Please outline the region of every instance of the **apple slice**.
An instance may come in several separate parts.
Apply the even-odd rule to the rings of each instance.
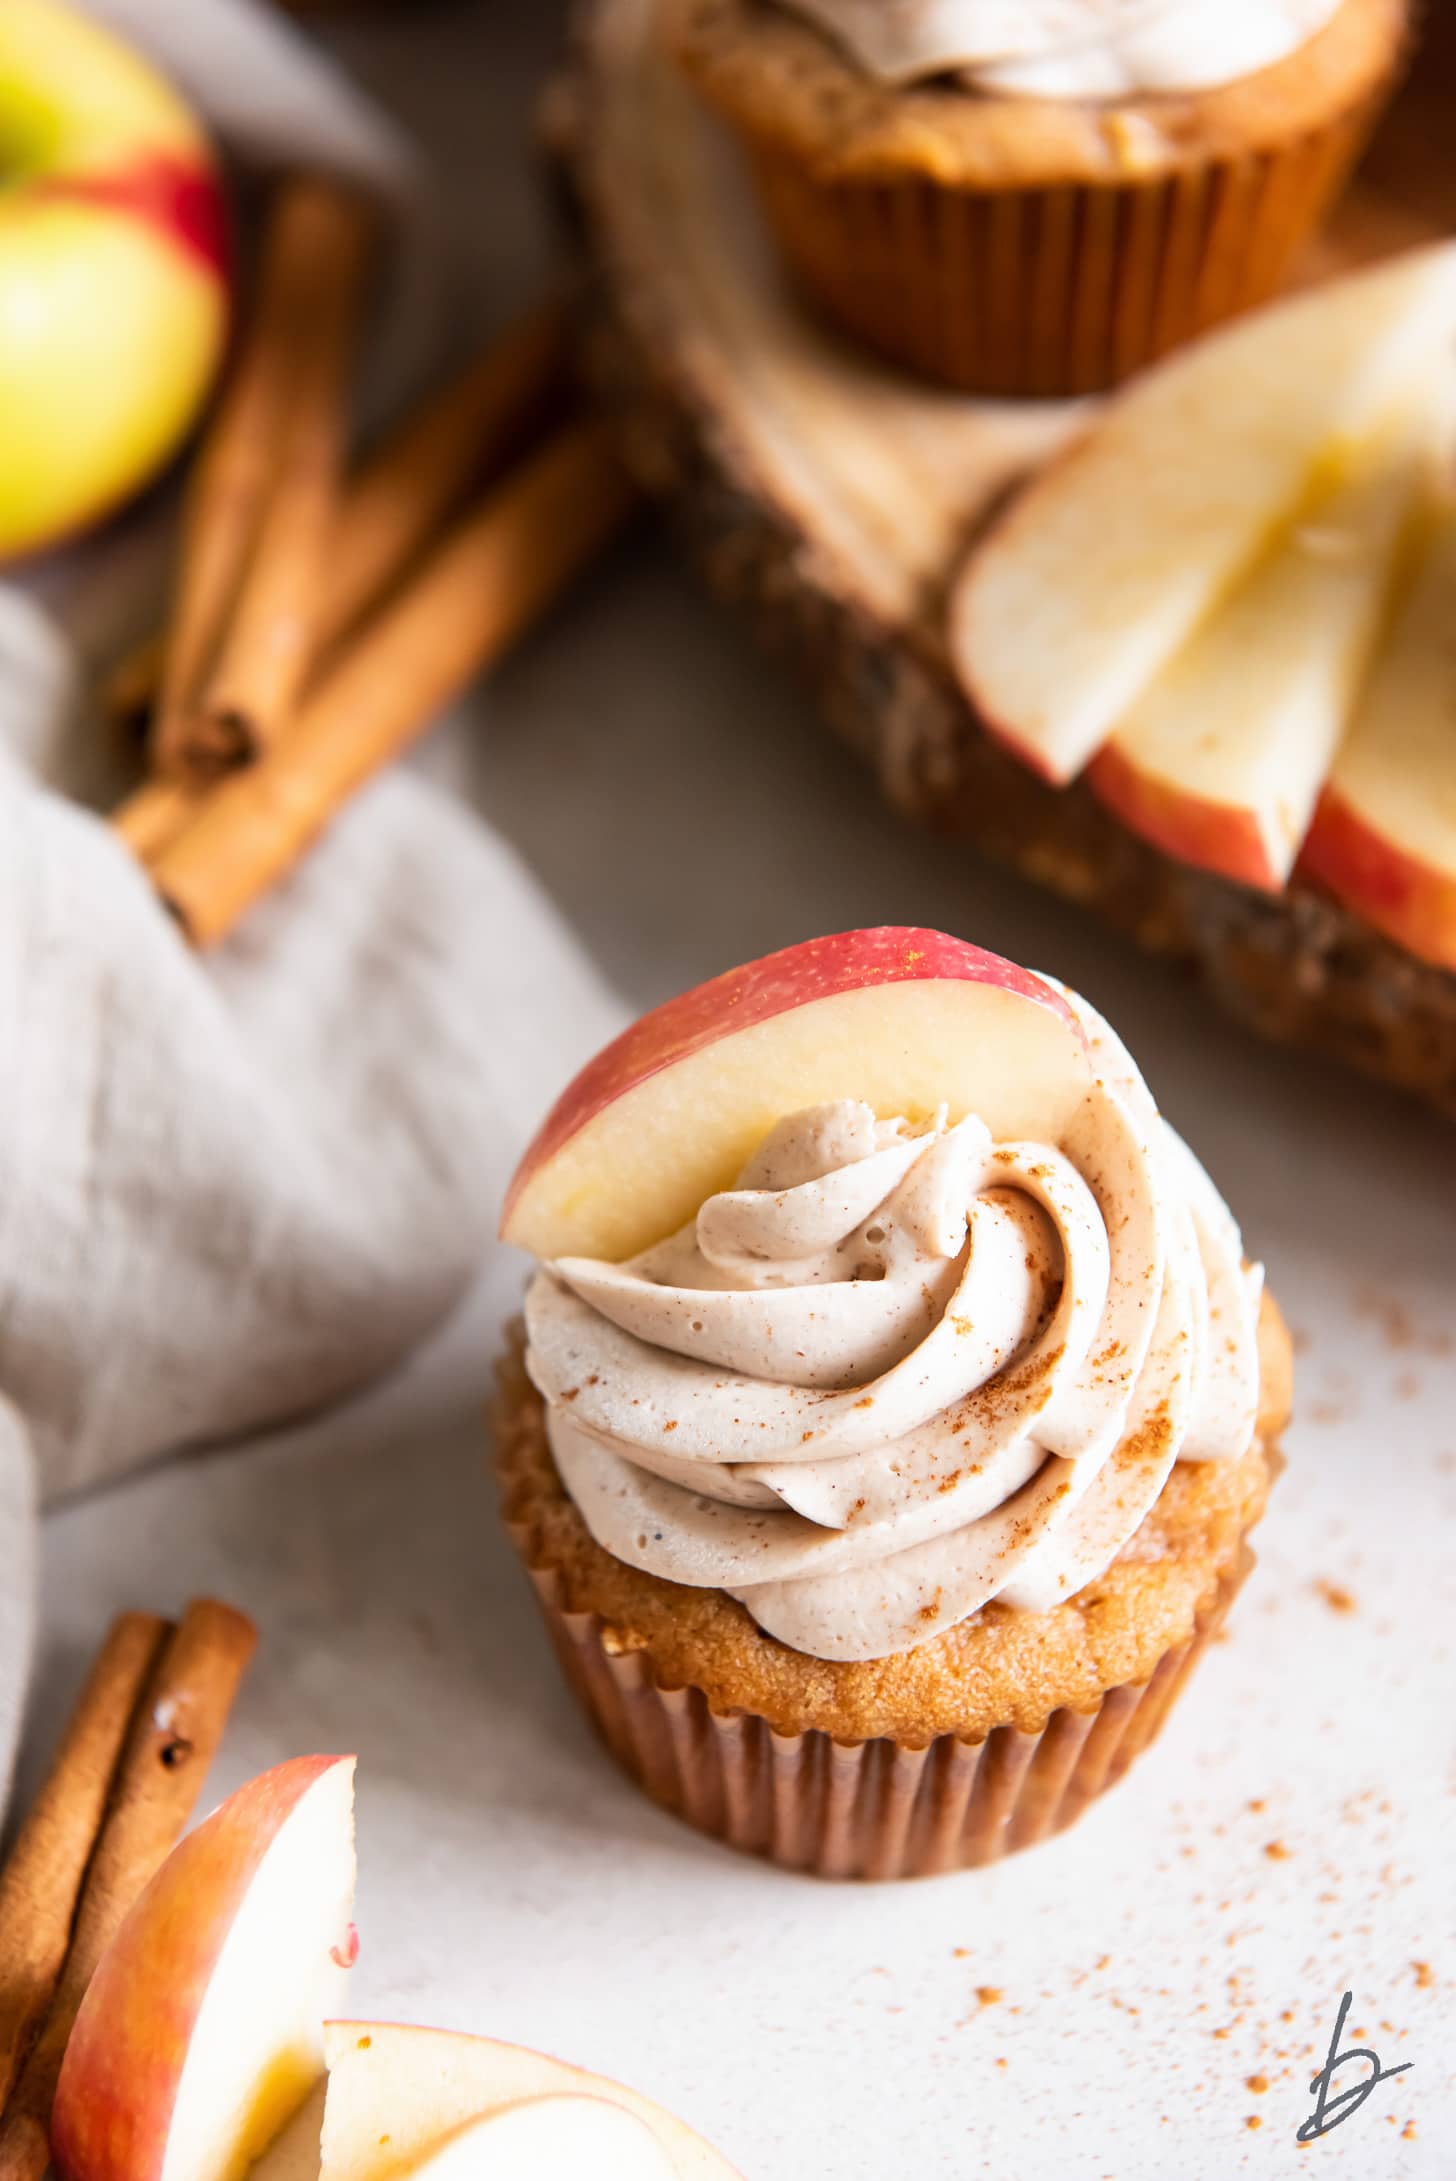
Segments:
[[[63,2181],[236,2181],[305,2099],[323,2067],[322,2018],[338,2005],[354,1947],[350,1915],[354,1881],[352,1757],[315,1756],[284,1763],[239,1790],[174,1850],[123,1922],[87,1991],[65,2056],[52,2118],[52,2156]]]
[[[1410,398],[1321,497],[1310,494],[1302,519],[1278,537],[1234,591],[1138,698],[1090,766],[1094,790],[1130,827],[1175,857],[1261,889],[1281,890],[1292,869],[1325,779],[1356,702],[1389,606],[1403,530],[1427,464],[1432,415],[1440,413],[1437,388],[1418,381]]]
[[[677,2181],[677,2169],[649,2126],[621,2106],[594,2096],[552,2095],[502,2107],[469,2124],[409,2169],[409,2181],[547,2181],[590,2176],[590,2181]]]
[[[1423,959],[1456,970],[1456,499],[1433,508],[1418,567],[1335,764],[1305,844],[1301,868],[1376,926]]]
[[[728,1185],[774,1122],[800,1107],[849,1096],[864,1100],[883,1115],[922,1119],[947,1104],[952,1121],[976,1111],[996,1136],[1055,1141],[1092,1080],[1084,1038],[1065,1000],[1039,977],[979,948],[936,931],[888,926],[812,940],[735,969],[652,1010],[594,1058],[560,1097],[522,1161],[507,1196],[501,1237],[546,1259],[567,1255],[624,1259],[687,1221],[709,1193]]]
[[[667,2158],[666,2172],[680,2181],[740,2181],[724,2160],[673,2115],[626,2087],[531,2050],[476,2037],[394,2025],[340,2022],[327,2025],[326,2042],[330,2079],[324,2130],[320,2181],[397,2181],[401,2175],[437,2174],[433,2161],[460,2132],[506,2109],[520,2109],[526,2102],[606,2102],[636,2119]],[[562,2166],[559,2171],[595,2175],[599,2169],[592,2159],[576,2167]],[[461,2167],[458,2174],[496,2172],[482,2161],[478,2168]],[[456,2181],[456,2168],[440,2166],[439,2177]],[[642,2181],[656,2181],[655,2170],[643,2165]],[[476,2139],[482,2153],[491,2139],[483,2133]],[[545,2164],[536,2169],[543,2177],[559,2169]]]
[[[1412,384],[1422,382],[1456,335],[1456,244],[1413,252],[1264,310],[1196,343],[1143,378],[1108,407],[1086,438],[1049,466],[1013,504],[971,558],[951,598],[950,635],[956,669],[989,730],[1050,781],[1065,782],[1079,772],[1139,696],[1263,550],[1277,527],[1295,518],[1312,481],[1327,477]]]
[[[263,2156],[249,2171],[248,2181],[319,2181],[322,2131],[328,2080],[321,2076],[302,2106],[274,2139]]]

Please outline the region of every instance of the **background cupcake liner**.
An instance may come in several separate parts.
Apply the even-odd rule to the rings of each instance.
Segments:
[[[1155,1737],[1186,1678],[1220,1626],[1255,1558],[1244,1541],[1236,1564],[1222,1573],[1188,1640],[1165,1653],[1146,1682],[1113,1687],[1091,1711],[1056,1710],[1037,1733],[1000,1726],[977,1744],[948,1733],[917,1749],[887,1737],[846,1744],[817,1729],[785,1735],[755,1713],[716,1714],[701,1688],[660,1686],[645,1653],[594,1612],[567,1608],[558,1570],[533,1556],[531,1525],[507,1520],[508,1531],[530,1574],[554,1648],[568,1680],[615,1758],[654,1801],[706,1834],[790,1869],[830,1878],[889,1879],[925,1876],[989,1862],[1060,1831],[1121,1774]]]
[[[749,140],[747,151],[770,224],[799,284],[826,315],[890,358],[962,390],[1009,396],[1068,396],[1108,387],[1205,329],[1272,296],[1343,182],[1385,101],[1382,92],[1276,151],[1195,165],[1147,180],[998,191],[958,188],[930,180],[825,182],[768,143]]]

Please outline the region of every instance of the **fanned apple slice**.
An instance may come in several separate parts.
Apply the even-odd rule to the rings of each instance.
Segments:
[[[1448,497],[1433,507],[1418,566],[1336,761],[1305,844],[1301,867],[1352,908],[1422,959],[1456,970],[1456,499]]]
[[[1066,782],[1080,771],[1135,701],[1299,508],[1312,484],[1332,475],[1409,385],[1421,381],[1456,336],[1456,245],[1444,244],[1408,254],[1265,310],[1201,341],[1142,378],[1109,406],[1087,436],[1022,492],[971,558],[951,599],[950,636],[957,671],[989,730],[1052,782]]]
[[[996,1135],[1054,1142],[1091,1085],[1085,1039],[1064,999],[1040,978],[982,949],[936,931],[890,926],[810,940],[734,970],[656,1008],[595,1057],[562,1094],[521,1163],[507,1197],[501,1237],[544,1259],[570,1256],[622,1259],[660,1239],[693,1215],[708,1194],[728,1186],[773,1124],[796,1109],[840,1098],[862,1099],[883,1115],[925,1120],[944,1104],[953,1122],[975,1112]]]
[[[338,2005],[353,1952],[353,1758],[307,1757],[282,1764],[239,1790],[178,1845],[125,1919],[95,1972],[66,2051],[52,2117],[52,2154],[62,2181],[237,2181],[306,2098],[323,2067],[323,2016]]]
[[[1288,877],[1356,701],[1388,609],[1405,525],[1427,464],[1432,414],[1439,414],[1438,388],[1419,380],[1401,409],[1352,456],[1350,468],[1309,504],[1143,693],[1093,760],[1089,776],[1095,791],[1130,827],[1173,856],[1264,890],[1279,891]]]
[[[637,2121],[667,2160],[666,2171],[678,2181],[740,2181],[731,2166],[672,2114],[624,2086],[528,2049],[471,2036],[389,2024],[342,2022],[327,2025],[326,2042],[330,2078],[323,2137],[320,2181],[398,2181],[399,2176],[436,2171],[427,2161],[443,2154],[451,2140],[501,2111],[533,2101],[605,2102]],[[599,2170],[585,2162],[577,2169],[584,2177]],[[657,2181],[652,2167],[646,2166],[642,2181]],[[483,2152],[490,2140],[482,2134],[476,2141]],[[495,2171],[482,2158],[481,2174]]]

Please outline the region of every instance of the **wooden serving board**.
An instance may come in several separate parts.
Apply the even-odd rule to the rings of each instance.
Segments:
[[[784,286],[734,146],[662,54],[655,32],[659,0],[586,0],[568,67],[547,105],[548,138],[571,189],[593,268],[592,367],[620,415],[627,456],[646,485],[672,504],[703,574],[805,672],[828,718],[874,767],[896,809],[953,830],[1158,952],[1187,962],[1233,1013],[1271,1037],[1305,1043],[1400,1085],[1456,1115],[1456,976],[1420,962],[1308,885],[1268,898],[1175,862],[1127,832],[1080,786],[1058,791],[1038,782],[984,736],[950,671],[943,634],[944,597],[969,541],[1014,483],[1085,426],[1093,404],[981,401],[919,385],[820,330]],[[1434,154],[1456,126],[1456,69],[1428,50],[1309,275],[1431,238],[1456,220],[1456,172]],[[1456,23],[1439,36],[1456,47]]]

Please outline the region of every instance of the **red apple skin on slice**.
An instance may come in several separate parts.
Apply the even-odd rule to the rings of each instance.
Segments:
[[[1092,761],[1087,777],[1098,797],[1127,827],[1170,856],[1213,870],[1255,889],[1281,891],[1283,880],[1271,865],[1265,836],[1252,811],[1193,796],[1184,789],[1171,786],[1134,766],[1115,743],[1108,743]]]
[[[287,1761],[243,1787],[179,1844],[138,1899],[104,1956],[83,2002],[65,2057],[52,2116],[52,2153],[60,2181],[237,2181],[304,2099],[322,2066],[323,2004],[336,2001],[352,1948],[352,1757],[314,1756]],[[323,2002],[311,2020],[303,2019],[311,1992]]]
[[[546,1259],[572,1254],[622,1260],[685,1222],[710,1192],[728,1185],[767,1130],[788,1111],[837,1098],[861,1098],[887,1117],[926,1118],[944,1103],[954,1119],[976,1110],[996,1136],[1053,1140],[1092,1082],[1084,1036],[1061,996],[1035,974],[951,935],[914,927],[879,927],[807,941],[729,972],[650,1011],[593,1059],[561,1096],[522,1161],[507,1196],[501,1238]]]
[[[1301,858],[1300,870],[1419,958],[1456,972],[1456,800],[1452,805],[1452,857],[1446,870],[1413,853],[1397,839],[1378,830],[1332,785],[1325,790]],[[1456,765],[1456,710],[1453,706],[1453,761]]]

